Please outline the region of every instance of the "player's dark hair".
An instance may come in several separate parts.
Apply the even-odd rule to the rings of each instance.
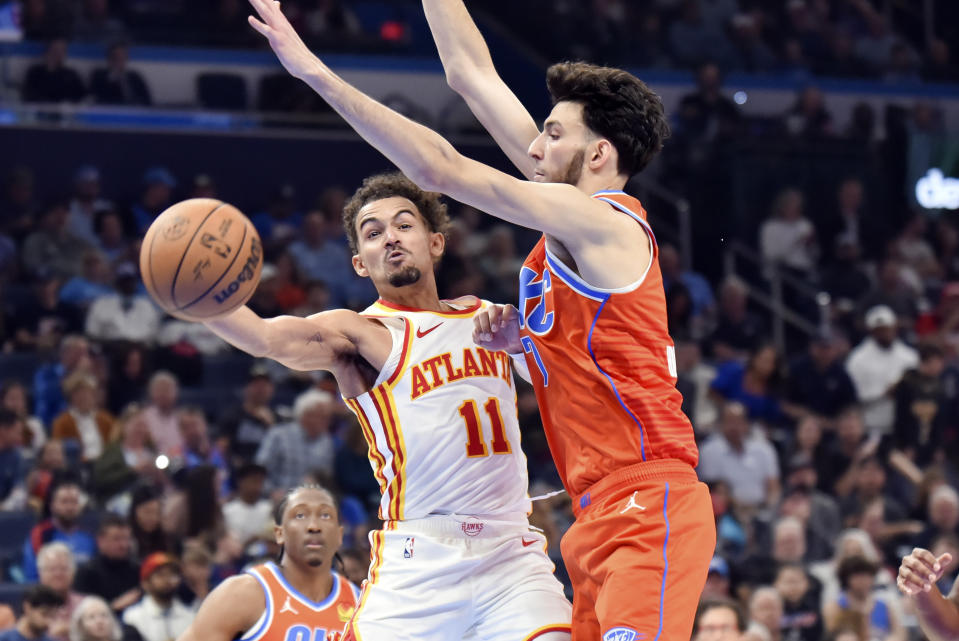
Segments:
[[[730,599],[724,598],[708,598],[700,601],[695,616],[692,637],[695,637],[699,629],[700,621],[703,615],[709,611],[715,609],[729,609],[735,614],[736,620],[737,630],[741,633],[745,631],[747,626],[747,620],[742,608],[738,603]]]
[[[358,213],[363,207],[372,202],[393,197],[402,197],[411,201],[428,224],[430,231],[446,234],[449,224],[449,219],[446,205],[442,202],[440,194],[423,190],[401,173],[391,172],[368,177],[345,205],[343,212],[343,224],[353,255],[358,253],[359,239],[355,224]]]
[[[552,65],[547,72],[547,86],[554,105],[565,100],[583,105],[584,124],[594,133],[609,140],[618,151],[618,172],[632,176],[642,171],[662,148],[664,140],[669,137],[670,131],[661,100],[645,83],[626,71],[579,62],[563,62]]]
[[[326,493],[332,498],[338,524],[341,519],[339,501],[336,495],[329,489],[319,484],[313,483],[305,483],[294,487],[287,491],[275,507],[273,515],[275,525],[281,526],[283,521],[283,516],[288,505],[290,498],[296,493],[301,490],[318,490]],[[277,556],[276,563],[280,564],[284,556],[285,546],[281,545]],[[334,554],[334,563],[338,558],[338,554]]]

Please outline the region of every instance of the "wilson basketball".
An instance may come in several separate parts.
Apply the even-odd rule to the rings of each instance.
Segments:
[[[234,206],[214,199],[189,199],[173,205],[156,218],[144,237],[140,254],[140,264],[143,281],[152,298],[167,312],[182,319],[194,321],[208,320],[231,312],[246,303],[257,287],[263,262],[262,244],[257,232],[251,222]]]

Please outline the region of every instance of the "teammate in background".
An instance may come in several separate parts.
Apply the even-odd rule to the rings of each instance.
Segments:
[[[682,413],[655,240],[639,201],[621,192],[630,177],[645,168],[661,148],[669,130],[660,99],[638,79],[624,71],[579,63],[553,65],[546,78],[555,105],[542,131],[495,72],[486,46],[460,0],[426,0],[426,10],[451,86],[459,92],[528,181],[520,180],[459,154],[443,137],[383,106],[345,82],[309,51],[283,14],[277,1],[250,0],[260,19],[250,16],[250,24],[267,39],[284,67],[319,93],[351,126],[423,189],[440,192],[497,217],[544,233],[520,273],[520,316],[496,308],[480,323],[476,338],[487,348],[526,354],[553,456],[578,515],[563,541],[563,552],[574,587],[573,637],[578,640],[687,640],[716,540],[709,494],[694,472],[698,456],[691,425]]]
[[[276,542],[282,546],[278,563],[269,562],[249,569],[246,573],[228,578],[206,597],[191,625],[178,641],[339,641],[343,628],[353,612],[358,598],[358,588],[332,569],[333,558],[342,543],[343,529],[339,522],[338,508],[331,494],[320,486],[308,485],[289,490],[274,512]]]
[[[953,641],[959,638],[959,580],[955,581],[948,596],[944,596],[937,585],[952,560],[952,556],[946,553],[937,558],[932,552],[921,548],[915,548],[912,553],[903,558],[897,577],[897,584],[901,592],[912,600],[922,631],[930,641]]]
[[[349,408],[357,415],[367,441],[371,464],[382,493],[379,516],[386,521],[383,530],[371,532],[372,560],[367,584],[347,634],[359,639],[414,639],[418,641],[443,641],[473,636],[482,639],[568,640],[571,609],[545,552],[545,537],[530,530],[526,461],[521,448],[510,356],[477,347],[472,341],[473,318],[491,305],[474,297],[440,301],[433,270],[444,249],[448,216],[438,194],[425,193],[399,173],[368,178],[344,208],[344,225],[353,253],[353,267],[360,276],[371,278],[381,298],[361,315],[348,310],[333,310],[302,318],[286,316],[263,320],[246,307],[205,324],[227,341],[257,357],[270,357],[293,369],[332,371]]]

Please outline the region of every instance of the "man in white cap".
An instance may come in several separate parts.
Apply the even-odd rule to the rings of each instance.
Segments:
[[[919,361],[918,352],[900,340],[897,334],[897,317],[889,306],[878,305],[866,311],[865,324],[869,334],[850,354],[846,363],[847,371],[855,386],[859,399],[863,406],[863,416],[865,424],[870,431],[885,435],[890,433],[893,425],[895,409],[893,391],[905,372],[918,366]]]

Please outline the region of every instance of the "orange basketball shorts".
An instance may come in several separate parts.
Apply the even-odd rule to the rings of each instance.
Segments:
[[[707,487],[697,479],[694,469],[687,464],[677,460],[658,460],[634,465],[607,476],[573,499],[576,519],[562,540],[561,549],[573,587],[572,641],[688,641],[716,542],[713,511]]]

